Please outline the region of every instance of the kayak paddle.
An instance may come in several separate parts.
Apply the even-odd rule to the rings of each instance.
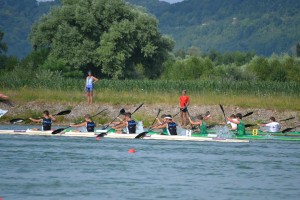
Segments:
[[[144,104],[144,103],[140,104],[131,114],[132,115],[141,108]]]
[[[282,119],[278,121],[287,121],[293,119],[295,119],[295,117],[290,117],[286,119]]]
[[[247,117],[253,114],[255,112],[250,112],[244,115],[243,114],[243,118]]]
[[[151,125],[152,126],[153,126],[157,118],[162,110],[160,109],[159,109],[156,117]]]
[[[119,116],[124,114],[125,113],[125,109],[122,108],[119,112],[119,114],[109,123],[104,127],[102,127],[102,130],[106,129],[109,125],[113,123]]]
[[[300,126],[300,125],[297,125],[297,126],[289,128],[284,129],[282,132],[283,133],[289,132],[294,129]]]
[[[71,127],[72,126],[67,126],[69,127],[61,128],[57,129],[52,132],[52,134],[57,134]],[[103,110],[92,116],[91,117],[91,118],[96,116],[100,114],[106,110],[108,109],[103,109]],[[84,121],[79,122],[81,123]]]
[[[26,119],[19,118],[15,118],[15,119],[10,120],[10,124],[20,123],[26,120]],[[62,111],[52,116],[59,116],[66,115],[72,112],[70,111],[72,110],[66,110]]]
[[[135,139],[140,139],[144,138],[154,124],[157,118],[162,110],[160,109],[159,108],[157,115],[154,120],[150,127],[150,129],[148,131],[144,132],[141,133],[136,136]]]
[[[223,107],[220,103],[219,105],[222,111],[224,117],[225,123],[226,125],[227,122],[225,112]]]
[[[245,128],[251,127],[256,125],[254,124],[245,124]]]

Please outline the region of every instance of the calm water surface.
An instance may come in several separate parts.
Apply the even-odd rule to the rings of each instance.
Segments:
[[[5,200],[22,200],[99,199],[188,199],[273,199],[299,199],[300,193],[300,142],[274,142],[228,143],[205,142],[168,141],[105,139],[98,141],[92,138],[48,137],[38,136],[0,135],[0,196]],[[133,154],[128,153],[129,148],[135,148],[137,152]]]

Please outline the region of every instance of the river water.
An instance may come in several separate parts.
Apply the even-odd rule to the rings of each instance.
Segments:
[[[273,141],[264,141],[245,143],[193,142],[183,141],[167,141],[111,139],[104,138],[98,141],[94,138],[56,137],[13,135],[0,135],[0,196],[4,200],[48,200],[81,199],[85,200],[104,199],[130,199],[134,200],[171,199],[197,200],[202,199],[299,199],[300,193],[300,142]],[[137,153],[128,153],[129,148],[134,148]]]

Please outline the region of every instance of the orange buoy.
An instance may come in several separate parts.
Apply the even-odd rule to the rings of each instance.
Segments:
[[[128,150],[128,153],[135,153],[137,151],[133,148],[132,148]]]

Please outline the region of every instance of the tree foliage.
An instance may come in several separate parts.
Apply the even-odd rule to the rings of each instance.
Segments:
[[[212,51],[208,54],[201,56],[191,56],[181,51],[180,52],[179,56],[168,60],[164,65],[164,71],[161,78],[163,79],[176,80],[214,80],[221,81],[219,80],[234,81],[262,81],[291,82],[300,82],[300,59],[296,57],[285,55],[280,56],[276,55],[272,55],[271,57],[264,57],[256,55],[253,53],[247,53],[235,52],[222,54],[216,51]],[[181,58],[184,53],[185,57]]]
[[[65,66],[63,69],[68,74],[85,69],[87,66],[97,70],[97,72],[109,77],[117,79],[122,78],[134,78],[142,71],[144,76],[148,78],[157,78],[162,71],[161,66],[168,56],[168,52],[172,50],[173,46],[173,41],[165,36],[162,36],[158,30],[158,22],[154,17],[126,3],[122,0],[62,0],[62,6],[54,9],[47,15],[42,17],[34,27],[31,36],[32,45],[36,50],[43,49],[49,49],[49,54],[46,60],[47,66],[50,67],[49,62],[56,68],[55,62]]]

